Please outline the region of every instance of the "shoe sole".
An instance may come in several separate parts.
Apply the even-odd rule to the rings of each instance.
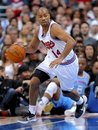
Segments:
[[[25,124],[32,122],[36,122],[37,120],[37,118],[30,120],[29,119],[26,121],[17,120],[18,123]]]
[[[65,110],[64,115],[67,116],[74,116],[75,114],[76,106],[73,106],[71,109],[67,110]]]

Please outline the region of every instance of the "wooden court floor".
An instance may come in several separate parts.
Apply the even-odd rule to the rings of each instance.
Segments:
[[[98,130],[98,113],[93,113],[95,114],[86,114],[80,118],[77,119],[73,117],[56,116],[48,116],[42,117],[37,119],[37,121],[25,124],[18,123],[17,120],[20,118],[18,117],[0,117],[0,130]]]

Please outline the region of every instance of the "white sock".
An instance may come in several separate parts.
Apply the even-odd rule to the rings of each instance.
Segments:
[[[45,106],[49,101],[50,100],[46,97],[42,97],[42,101]]]
[[[29,109],[30,113],[35,115],[36,111],[36,106],[34,105],[29,105]]]
[[[83,102],[84,101],[82,97],[80,97],[80,98],[76,103],[76,104],[81,105]]]

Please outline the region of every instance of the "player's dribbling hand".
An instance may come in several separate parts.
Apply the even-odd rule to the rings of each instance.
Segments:
[[[55,60],[51,62],[49,66],[50,66],[50,68],[56,67],[60,64],[62,63],[62,59],[59,58],[55,59]]]

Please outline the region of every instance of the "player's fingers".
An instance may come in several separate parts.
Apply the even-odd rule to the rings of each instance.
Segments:
[[[53,63],[52,62],[49,66],[51,67],[49,68],[52,68],[56,65]]]

